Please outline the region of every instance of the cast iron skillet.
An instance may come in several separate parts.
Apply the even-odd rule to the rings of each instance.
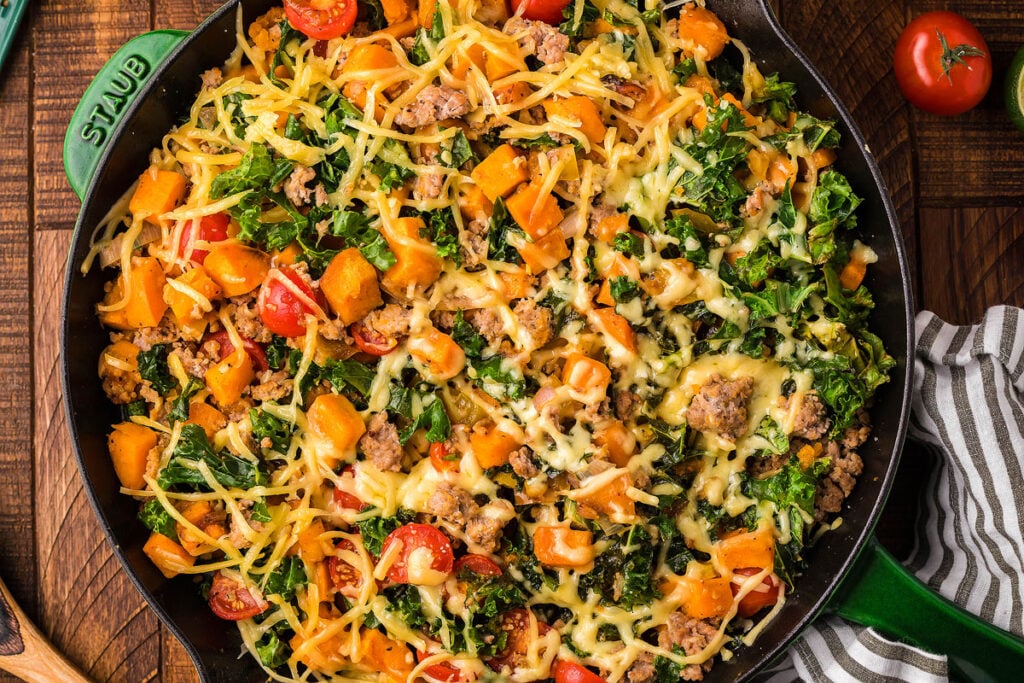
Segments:
[[[874,437],[861,449],[866,468],[845,509],[843,526],[826,536],[809,554],[810,566],[781,614],[751,647],[741,648],[730,662],[717,662],[707,680],[746,680],[777,655],[825,608],[887,631],[930,650],[950,654],[952,666],[971,680],[1010,680],[1024,668],[1024,645],[1004,632],[981,623],[939,598],[909,575],[872,539],[872,532],[894,475],[908,420],[912,365],[913,323],[909,276],[899,227],[879,170],[846,109],[776,22],[765,0],[708,0],[708,4],[749,47],[766,72],[777,71],[798,85],[800,107],[819,117],[837,119],[844,139],[838,162],[863,201],[859,222],[880,258],[867,280],[878,302],[871,323],[899,363],[873,409]],[[199,87],[199,73],[223,63],[234,43],[237,0],[230,1],[192,32],[158,31],[135,38],[114,55],[87,90],[71,121],[65,143],[65,164],[70,183],[83,200],[67,270],[62,333],[63,385],[68,422],[88,495],[124,568],[164,623],[181,639],[205,682],[265,681],[264,674],[249,656],[239,660],[240,640],[234,626],[216,618],[203,604],[194,585],[186,578],[166,581],[140,550],[148,534],[136,518],[137,503],[121,493],[106,449],[106,434],[120,416],[103,393],[96,374],[97,358],[108,341],[93,309],[102,296],[105,277],[96,267],[84,278],[80,273],[92,230],[128,185],[147,167],[148,152],[187,111]],[[244,6],[245,24],[275,4],[268,0],[253,0]]]

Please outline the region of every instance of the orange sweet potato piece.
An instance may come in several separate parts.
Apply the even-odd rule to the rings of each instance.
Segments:
[[[578,352],[573,352],[568,357],[563,367],[562,382],[581,394],[606,390],[611,380],[611,372],[605,364]]]
[[[404,217],[393,220],[384,230],[384,235],[396,258],[396,263],[383,274],[381,284],[386,291],[396,296],[404,297],[409,289],[425,289],[437,280],[443,268],[443,261],[437,256],[436,249],[433,244],[421,236],[420,231],[426,226],[420,217]]]
[[[311,431],[328,442],[335,450],[334,456],[327,459],[340,461],[354,454],[354,450],[360,438],[365,432],[365,424],[353,405],[343,396],[331,393],[318,396],[310,406],[306,416]]]
[[[600,219],[594,229],[595,235],[599,240],[608,244],[613,244],[616,235],[628,231],[629,227],[629,218],[628,214],[622,213],[616,213]]]
[[[541,195],[542,184],[538,182],[532,182],[520,186],[512,196],[507,199],[506,206],[509,213],[524,231],[535,241],[540,239],[553,230],[557,228],[563,217],[563,213],[558,204],[557,200],[549,193]]]
[[[862,284],[867,272],[867,264],[858,255],[856,251],[853,251],[849,260],[840,273],[839,280],[842,287],[848,290],[855,290]]]
[[[163,287],[163,299],[170,307],[179,326],[202,319],[206,313],[192,296],[175,288],[169,283]],[[194,290],[212,302],[219,298],[222,292],[221,288],[209,275],[204,267],[200,265],[196,265],[174,280]]]
[[[577,496],[576,501],[581,505],[612,518],[631,517],[635,516],[635,501],[627,495],[627,491],[632,485],[632,479],[628,473],[623,473],[612,480],[606,485],[595,491],[586,495]]]
[[[130,422],[123,422],[113,426],[114,431],[108,436],[108,447],[115,472],[124,488],[139,490],[145,488],[144,476],[146,472],[150,451],[157,445],[157,433],[143,426]]]
[[[465,79],[470,67],[474,66],[478,69],[484,71],[487,54],[482,45],[478,43],[474,43],[463,52],[457,52],[453,55],[450,70],[451,74],[456,78],[461,80]]]
[[[704,8],[691,5],[687,5],[680,10],[677,26],[678,37],[683,41],[691,43],[693,52],[702,52],[702,56],[705,61],[711,60],[720,55],[729,39],[726,28],[714,13]]]
[[[367,43],[356,46],[351,52],[341,70],[342,75],[393,68],[397,66],[397,59],[392,52],[381,45],[376,43]],[[368,86],[365,81],[350,81],[343,85],[342,93],[359,108],[365,110],[367,103],[366,91]],[[384,111],[381,101],[384,95],[378,94],[376,98],[377,105],[374,115],[379,122],[383,117]]]
[[[376,630],[361,629],[360,636],[361,665],[369,665],[374,673],[382,673],[389,683],[404,683],[409,680],[415,665],[413,654],[405,644],[394,640]]]
[[[184,200],[187,183],[186,177],[177,172],[161,170],[151,166],[142,175],[129,203],[129,210],[133,215],[146,214],[145,220],[158,225],[162,222],[161,216],[165,213],[173,210]]]
[[[189,418],[185,423],[199,425],[204,431],[208,439],[212,442],[216,434],[227,425],[227,418],[220,410],[204,402],[192,402],[189,407]]]
[[[129,330],[158,325],[168,307],[163,298],[163,288],[166,282],[164,273],[157,259],[150,257],[133,257],[129,275],[131,286],[126,305],[119,309],[99,312],[99,317],[102,323],[116,329]],[[125,274],[122,273],[104,298],[103,305],[113,305],[123,300],[125,296]]]
[[[239,400],[245,388],[255,379],[255,375],[250,357],[243,348],[238,348],[223,360],[209,368],[204,375],[206,383],[217,404],[223,407],[233,404]]]
[[[481,188],[474,184],[462,184],[459,189],[458,202],[461,214],[466,221],[479,220],[488,220],[493,211],[493,202],[486,196]]]
[[[691,617],[697,619],[704,619],[722,616],[726,614],[732,605],[733,598],[730,586],[730,580],[725,577],[720,577],[701,579],[688,576],[672,577],[671,582],[676,584],[674,590],[679,590],[682,597],[681,608]]]
[[[516,248],[531,274],[538,274],[554,267],[563,260],[569,257],[570,253],[566,240],[560,230],[552,230],[540,239],[533,242],[528,242],[524,245]]]
[[[182,516],[191,524],[197,527],[209,536],[216,539],[226,534],[227,530],[222,523],[211,518],[214,512],[213,506],[210,501],[192,501],[185,504],[181,511]],[[213,551],[216,547],[204,541],[188,527],[178,521],[176,528],[180,544],[188,554],[196,557]]]
[[[260,250],[231,240],[218,243],[211,249],[204,262],[204,266],[211,279],[220,287],[225,297],[233,297],[248,293],[262,284],[270,269],[270,255]]]
[[[508,463],[510,454],[522,445],[516,435],[510,433],[489,420],[484,422],[477,423],[470,435],[470,442],[474,456],[481,468],[485,469],[502,466]]]
[[[195,557],[188,553],[180,544],[161,534],[153,532],[143,547],[143,551],[164,576],[169,579],[190,568],[195,565]]]
[[[628,350],[634,353],[637,351],[635,334],[628,320],[615,312],[613,307],[593,309],[593,315],[597,320],[602,331],[611,337]]]
[[[407,345],[410,355],[421,363],[427,368],[432,380],[446,380],[456,376],[465,367],[466,359],[464,351],[454,340],[451,336],[432,327],[427,332],[413,334],[409,339]]]
[[[411,9],[409,3],[405,0],[381,0],[381,4],[385,19],[389,25],[393,25],[402,21],[409,16]]]
[[[632,456],[636,450],[637,440],[634,434],[619,420],[609,420],[608,422],[599,426],[595,432],[594,443],[599,446],[605,448],[610,461],[619,467],[627,467]]]
[[[579,121],[579,130],[592,144],[597,145],[602,143],[607,129],[595,104],[588,96],[573,96],[568,98],[547,100],[542,103],[549,119],[556,117]]]
[[[774,536],[770,527],[765,527],[758,530],[738,533],[722,539],[716,544],[715,552],[721,565],[733,570],[741,568],[757,568],[762,569],[774,567]]]
[[[326,298],[331,308],[346,326],[361,319],[383,303],[377,279],[377,272],[357,248],[352,247],[339,252],[330,262],[320,281],[320,289]]]
[[[503,144],[497,148],[474,168],[471,174],[472,179],[476,184],[493,203],[497,198],[507,196],[521,183],[529,180],[528,160],[509,144]]]
[[[531,288],[533,278],[529,274],[522,270],[516,270],[514,271],[504,271],[499,273],[499,277],[501,281],[502,291],[506,299],[510,300],[527,297]]]
[[[582,531],[563,526],[538,526],[534,531],[533,540],[534,552],[538,560],[544,565],[556,568],[573,568],[577,569],[586,567],[592,563],[596,554],[593,544],[593,537],[591,531]]]

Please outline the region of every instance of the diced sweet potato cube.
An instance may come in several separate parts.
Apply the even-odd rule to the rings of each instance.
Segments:
[[[619,420],[609,420],[608,422],[599,426],[596,430],[594,436],[594,443],[606,450],[609,460],[619,467],[627,467],[632,456],[636,450],[637,440],[634,434]]]
[[[409,339],[407,345],[410,355],[425,366],[432,381],[443,381],[456,376],[465,367],[466,357],[464,352],[451,336],[432,327],[427,332],[412,335]]]
[[[331,308],[346,326],[361,319],[383,303],[377,279],[377,272],[356,247],[343,250],[331,260],[320,281],[320,288]]]
[[[129,276],[131,285],[126,305],[121,308],[109,311],[101,311],[99,315],[101,322],[110,327],[123,330],[138,329],[158,325],[168,307],[163,298],[163,288],[166,282],[164,273],[157,259],[150,257],[133,257]],[[122,273],[104,298],[103,305],[113,305],[125,299],[125,274]]]
[[[146,214],[146,221],[156,224],[162,223],[161,216],[165,213],[173,210],[184,200],[187,184],[186,177],[177,172],[161,170],[151,166],[142,175],[129,204],[129,210],[133,215]]]
[[[246,387],[256,378],[250,357],[243,348],[238,348],[223,360],[209,368],[205,374],[205,379],[208,387],[216,402],[221,406],[228,406],[238,401]]]
[[[497,148],[472,170],[471,176],[476,184],[493,203],[498,197],[508,196],[519,184],[528,180],[529,174],[527,159],[509,144],[504,144]]]
[[[533,242],[529,242],[516,248],[531,274],[538,274],[556,266],[570,255],[566,240],[560,230],[552,230],[540,239]]]
[[[179,325],[200,320],[208,312],[201,307],[199,302],[186,291],[181,291],[168,282],[163,289],[163,299],[170,307]],[[197,265],[174,280],[190,290],[194,290],[211,302],[219,298],[222,292],[221,288],[209,275],[202,265]]]
[[[581,394],[588,394],[592,392],[605,392],[611,380],[611,373],[607,366],[603,363],[577,352],[573,352],[568,357],[563,367],[562,382]]]
[[[555,568],[565,568],[576,569],[585,568],[593,562],[596,553],[593,544],[593,534],[589,531],[581,531],[562,526],[538,526],[534,531],[533,540],[534,552],[538,560],[544,565]]]
[[[150,451],[157,446],[157,433],[143,426],[129,421],[114,425],[114,430],[108,437],[108,446],[114,470],[123,487],[140,491],[146,486],[144,478],[147,468]]]
[[[260,250],[234,241],[225,241],[216,244],[210,251],[204,262],[204,267],[211,278],[221,289],[224,297],[233,297],[245,294],[260,286],[270,270],[270,255]]]
[[[603,332],[620,344],[629,351],[634,353],[637,351],[635,334],[628,320],[615,312],[613,307],[593,309],[593,314]]]
[[[502,466],[508,463],[511,453],[521,446],[521,441],[517,436],[490,421],[486,421],[476,425],[470,435],[470,443],[473,450],[473,454],[481,468],[485,469]]]
[[[480,187],[474,184],[465,184],[460,187],[458,199],[459,208],[465,221],[482,220],[486,221],[491,215],[493,211],[493,202],[488,198]]]
[[[547,100],[542,103],[549,119],[557,117],[579,122],[579,130],[592,144],[597,145],[602,143],[607,129],[593,100],[585,96],[573,96],[568,98]]]
[[[199,425],[204,431],[208,440],[212,443],[216,434],[227,425],[227,418],[220,410],[204,402],[192,402],[189,407],[189,418],[185,423]]]
[[[701,53],[701,57],[706,61],[713,60],[721,54],[726,44],[730,39],[725,26],[714,13],[702,7],[698,7],[691,4],[680,9],[677,25],[677,35],[684,44],[689,44],[688,49],[693,53]]]
[[[383,274],[381,284],[386,291],[396,296],[405,297],[410,288],[417,290],[425,289],[437,280],[443,268],[443,262],[437,255],[435,246],[419,234],[425,225],[420,217],[405,217],[392,220],[390,227],[385,228],[384,233],[397,262]]]
[[[331,393],[318,396],[311,404],[306,416],[311,431],[329,443],[334,453],[325,454],[324,461],[336,463],[354,457],[356,444],[365,432],[365,424],[353,405],[343,396]]]
[[[766,569],[774,567],[774,536],[771,529],[767,526],[754,531],[738,533],[722,539],[716,544],[715,552],[721,565],[730,569],[751,568]]]
[[[516,192],[506,200],[506,206],[509,213],[529,236],[536,241],[558,227],[563,218],[563,213],[556,199],[549,193],[541,194],[542,186],[537,182],[531,182],[520,186]]]
[[[143,551],[167,579],[173,578],[182,572],[194,566],[195,557],[188,553],[180,544],[161,534],[153,532],[143,547]]]

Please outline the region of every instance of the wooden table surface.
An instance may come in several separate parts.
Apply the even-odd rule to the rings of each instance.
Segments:
[[[0,504],[0,573],[27,612],[68,656],[98,681],[196,681],[195,671],[184,652],[140,598],[113,557],[84,493],[66,430],[59,381],[58,335],[63,268],[79,203],[68,186],[62,170],[61,148],[67,122],[81,92],[105,60],[129,38],[154,28],[192,28],[218,5],[218,0],[151,0],[147,2],[38,0],[29,6],[20,35],[0,76],[0,332]],[[1024,137],[1011,126],[1002,108],[1001,82],[1011,56],[1024,41],[1024,8],[1018,0],[944,2],[940,0],[779,0],[782,23],[848,104],[878,159],[897,208],[914,272],[918,307],[932,310],[953,323],[976,321],[988,305],[1024,303]],[[987,40],[996,63],[993,88],[979,109],[947,120],[919,112],[904,103],[891,72],[891,53],[899,32],[909,18],[933,9],[955,9],[973,20]],[[899,556],[908,551],[915,493],[928,462],[909,448],[879,534]],[[17,680],[0,673],[0,683]]]

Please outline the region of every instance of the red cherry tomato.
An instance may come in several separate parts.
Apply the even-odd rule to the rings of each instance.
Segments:
[[[182,230],[178,248],[178,257],[183,258],[188,253],[191,262],[203,264],[209,252],[205,249],[193,248],[194,241],[217,242],[227,240],[230,218],[226,213],[219,213],[188,221]],[[197,231],[195,226],[198,219],[199,226]]]
[[[570,0],[510,0],[513,11],[520,14],[526,19],[543,21],[554,26],[558,25],[564,21],[563,11],[568,4]]]
[[[335,506],[343,509],[347,509],[359,511],[367,506],[356,496],[339,488],[335,487],[332,494],[332,500]],[[341,478],[347,478],[354,479],[354,468],[351,466],[347,466],[341,470]]]
[[[265,352],[261,344],[243,336],[242,340],[244,349],[249,356],[255,370],[261,372],[266,371],[269,367]],[[204,343],[208,341],[214,341],[218,343],[219,347],[219,356],[218,360],[222,360],[233,353],[235,348],[228,334],[224,329],[220,331],[208,334],[204,339]]]
[[[451,446],[446,442],[436,442],[430,444],[428,452],[432,464],[438,472],[455,472],[459,471],[459,461],[458,456],[453,456],[453,452]]]
[[[233,621],[238,621],[250,618],[263,612],[270,606],[265,600],[252,594],[249,589],[239,582],[226,576],[221,572],[217,572],[214,576],[208,597],[208,603],[214,614],[222,619]]]
[[[971,109],[981,101],[990,86],[992,75],[992,64],[990,51],[983,37],[967,19],[953,12],[937,11],[922,14],[907,25],[898,39],[894,54],[895,73],[899,86],[908,100],[918,108],[940,115],[955,115]]]
[[[319,40],[327,40],[347,34],[352,28],[357,18],[358,8],[355,0],[284,0],[284,10],[289,23],[308,37]]]
[[[353,323],[349,328],[349,333],[352,337],[357,347],[363,352],[373,356],[382,356],[386,355],[395,349],[398,344],[398,340],[393,338],[388,337],[361,323]]]
[[[412,583],[408,571],[408,562],[413,552],[426,551],[430,557],[430,567],[433,571],[448,574],[452,571],[454,561],[452,547],[448,537],[434,527],[426,524],[411,523],[398,528],[387,536],[382,547],[382,556],[386,554],[391,546],[401,542],[402,547],[398,557],[387,571],[387,578],[396,583]]]
[[[354,566],[337,556],[331,556],[327,560],[328,575],[335,589],[345,597],[351,599],[358,597],[360,588],[362,584],[362,575]],[[353,544],[346,539],[341,539],[336,546],[339,549],[354,550]]]
[[[577,663],[559,659],[554,662],[552,669],[552,675],[556,683],[606,683],[605,679],[602,678],[585,667]]]
[[[515,608],[504,613],[501,617],[500,630],[508,633],[505,649],[499,654],[485,659],[489,667],[496,671],[500,672],[504,669],[513,670],[523,663],[531,643],[530,622],[530,614],[525,608]],[[544,622],[537,621],[537,636],[542,637],[552,629]]]
[[[486,556],[477,554],[469,554],[460,558],[455,562],[453,570],[456,575],[460,575],[464,570],[481,576],[490,577],[502,576],[503,572],[501,567]]]
[[[314,315],[314,310],[301,299],[282,281],[282,277],[294,284],[309,300],[317,301],[316,295],[297,273],[286,267],[272,269],[261,287],[257,301],[261,318],[267,328],[277,335],[288,337],[304,336],[306,329],[306,315]]]
[[[761,584],[751,591],[740,601],[737,611],[738,615],[745,618],[751,617],[764,608],[774,605],[778,600],[782,583],[773,572],[767,576]],[[733,595],[737,594],[745,578],[758,574],[763,570],[759,568],[740,568],[733,571],[738,578],[734,578],[730,585]]]
[[[436,664],[430,665],[423,669],[422,674],[432,681],[436,681],[440,683],[456,683],[464,680],[460,670],[454,666],[446,662],[441,662]],[[431,654],[416,650],[416,657],[418,663],[427,658]]]

